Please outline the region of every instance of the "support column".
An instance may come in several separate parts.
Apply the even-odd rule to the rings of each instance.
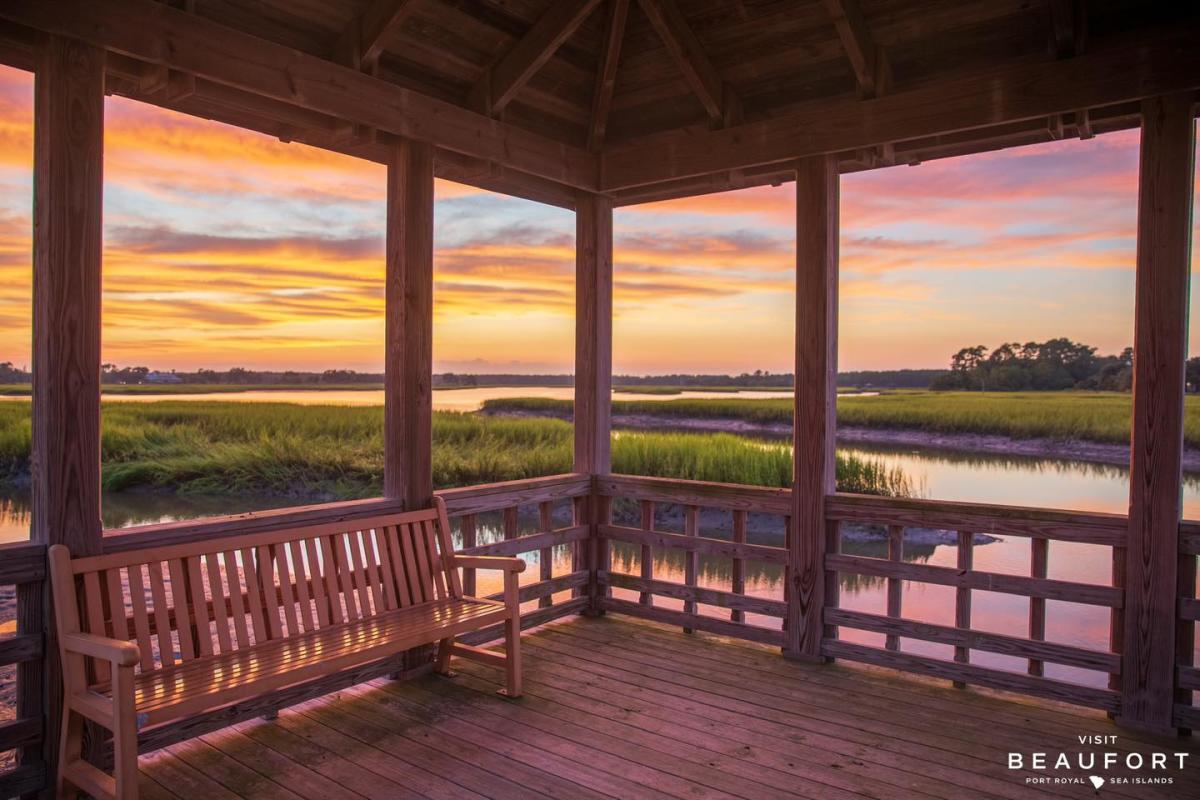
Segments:
[[[1126,552],[1120,724],[1160,733],[1172,733],[1175,676],[1179,521],[1181,514],[1181,470],[1193,190],[1195,133],[1191,92],[1143,100],[1139,193],[1129,525]]]
[[[613,207],[611,199],[603,196],[580,193],[576,209],[576,343],[574,410],[574,471],[594,475],[611,472],[611,443],[610,439],[612,348],[612,265]],[[608,547],[596,537],[596,524],[606,521],[607,505],[593,495],[590,499],[588,517],[592,529],[583,558],[577,558],[576,569],[587,568],[591,574],[588,590],[592,613],[597,612],[601,593],[597,578],[597,570],[606,568]]]
[[[789,531],[786,593],[787,611],[783,653],[788,658],[821,661],[822,619],[826,590],[824,562],[826,546],[825,496],[835,490],[834,438],[836,419],[836,385],[839,179],[836,160],[826,155],[799,160],[796,166],[796,315],[792,509]]]
[[[434,189],[433,184],[433,147],[423,142],[400,140],[395,144],[388,168],[385,318],[385,443],[384,496],[401,499],[407,509],[424,508],[432,503],[431,429],[432,425],[432,318]]]
[[[32,483],[31,540],[43,544],[66,544],[74,555],[95,555],[101,551],[100,484],[100,333],[103,123],[105,54],[102,49],[60,37],[45,36],[38,44],[35,92],[33,287]],[[22,590],[18,596],[19,633],[45,633],[46,664],[21,664],[19,675],[18,717],[46,715],[45,753],[23,752],[22,760],[45,759],[50,783],[53,787],[61,707],[61,672],[48,592]]]

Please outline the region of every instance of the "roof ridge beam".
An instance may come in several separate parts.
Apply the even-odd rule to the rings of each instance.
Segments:
[[[606,37],[598,70],[589,129],[588,149],[596,153],[602,146],[606,133],[607,125],[615,84],[617,71],[629,8],[630,0],[612,0],[606,28]]]
[[[383,39],[412,13],[417,0],[368,0],[366,8],[355,18],[338,39],[334,51],[335,58],[341,60],[357,69],[368,71],[371,63],[377,61],[383,49]]]
[[[583,22],[599,4],[601,0],[556,0],[550,9],[540,17],[530,30],[497,62],[490,67],[473,87],[468,98],[469,106],[491,116],[499,114],[529,80],[575,32]]]
[[[884,93],[890,72],[887,57],[874,41],[857,0],[824,0],[856,78],[860,97],[865,100]]]
[[[640,5],[681,71],[715,127],[724,127],[741,123],[741,102],[735,91],[725,83],[703,49],[701,43],[673,0],[639,0]]]

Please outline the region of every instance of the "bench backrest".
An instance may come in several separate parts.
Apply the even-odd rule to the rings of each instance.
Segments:
[[[260,643],[447,597],[462,597],[458,574],[453,564],[453,547],[444,505],[439,498],[431,509],[361,519],[72,559],[63,547],[51,548],[51,570],[60,630],[85,632],[138,643],[141,655],[140,671],[148,671],[209,655],[241,649]],[[92,663],[90,679],[103,682],[109,678],[106,664]]]

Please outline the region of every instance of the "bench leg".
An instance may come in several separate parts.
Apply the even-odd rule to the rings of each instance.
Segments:
[[[520,641],[521,626],[518,575],[508,571],[505,575],[505,602],[509,610],[510,616],[505,622],[505,649],[506,685],[501,694],[514,699],[522,695],[522,683]]]
[[[67,778],[68,766],[82,759],[84,720],[82,716],[70,710],[64,699],[59,749],[59,766],[56,784],[55,798],[76,798],[80,789]]]
[[[435,672],[440,675],[446,677],[453,677],[453,673],[450,667],[454,641],[454,637],[448,637],[440,640],[438,650],[436,661]]]
[[[138,800],[138,738],[133,686],[134,672],[132,667],[120,667],[113,670],[113,690],[115,716],[113,734],[114,758],[115,800]]]

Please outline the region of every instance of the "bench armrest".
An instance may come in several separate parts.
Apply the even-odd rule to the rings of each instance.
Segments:
[[[135,666],[140,661],[140,649],[131,642],[107,638],[87,633],[68,633],[61,637],[62,645],[66,651],[109,661],[118,666],[125,667]]]
[[[511,573],[520,573],[525,571],[526,563],[523,559],[512,557],[465,555],[455,555],[455,566],[465,568],[499,570]]]

